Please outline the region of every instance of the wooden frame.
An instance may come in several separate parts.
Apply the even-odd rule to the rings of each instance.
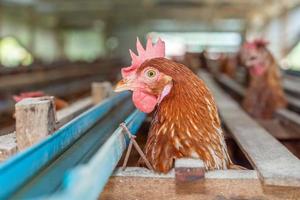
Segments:
[[[221,117],[225,123],[225,124],[244,153],[255,169],[256,169],[263,184],[267,185],[286,186],[295,186],[300,187],[300,161],[280,143],[261,127],[242,110],[237,103],[232,100],[228,95],[217,86],[210,75],[204,72],[200,72],[200,75],[206,83],[213,93],[219,109]]]

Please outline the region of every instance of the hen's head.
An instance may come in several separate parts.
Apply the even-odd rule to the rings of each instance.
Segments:
[[[165,55],[165,45],[163,41],[159,39],[157,43],[153,46],[151,39],[148,37],[146,49],[143,48],[139,40],[137,38],[137,47],[138,55],[136,55],[130,50],[132,61],[132,65],[128,67],[122,68],[122,80],[116,85],[115,91],[118,92],[129,90],[133,91],[132,99],[136,107],[143,112],[148,113],[152,112],[155,108],[170,91],[172,87],[172,78],[164,73],[156,67],[152,66],[150,60],[157,58],[163,58]]]
[[[268,42],[265,41],[260,39],[259,40],[255,40],[251,42],[247,42],[243,45],[242,52],[242,60],[243,62],[250,72],[251,76],[262,76],[267,70],[270,65],[270,61],[269,56],[270,58],[270,53],[266,47],[268,43]]]

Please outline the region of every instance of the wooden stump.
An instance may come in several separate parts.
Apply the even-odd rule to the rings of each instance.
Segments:
[[[16,113],[16,135],[18,150],[21,151],[45,138],[49,135],[54,132],[55,128],[55,114],[54,97],[41,97],[39,98],[28,98],[23,100],[19,102],[15,105]]]
[[[111,83],[107,82],[96,82],[92,83],[92,93],[93,103],[96,104],[100,103],[102,101],[106,98],[112,95],[112,87]]]

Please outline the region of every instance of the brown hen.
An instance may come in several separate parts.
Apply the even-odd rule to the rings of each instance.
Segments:
[[[155,47],[148,39],[146,51],[143,49],[138,41],[137,47],[139,56],[131,53],[133,61],[131,66],[123,69],[122,72],[123,79],[117,85],[116,91],[133,90],[133,101],[137,108],[146,113],[155,112],[153,118],[149,132],[145,150],[146,157],[156,171],[165,173],[169,171],[173,166],[174,159],[184,157],[201,158],[204,162],[207,170],[220,169],[228,169],[232,164],[228,154],[215,102],[210,92],[202,80],[201,80],[189,69],[185,66],[164,58],[164,44],[160,39]]]
[[[246,96],[243,101],[243,106],[248,113],[254,117],[264,119],[271,119],[273,116],[275,111],[280,108],[284,108],[287,104],[287,103],[282,87],[280,75],[280,71],[276,62],[274,58],[266,46],[266,42],[262,40],[256,40],[250,43],[246,43],[243,47],[242,52],[242,59],[248,70],[250,75],[250,82],[247,91]]]

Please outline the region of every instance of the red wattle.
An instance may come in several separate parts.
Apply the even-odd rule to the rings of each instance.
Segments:
[[[259,76],[263,75],[266,69],[264,66],[260,65],[257,65],[252,67],[251,66],[250,71],[252,75]]]
[[[152,112],[155,108],[156,104],[158,103],[158,99],[154,96],[153,96],[141,91],[134,91],[132,97],[133,102],[136,107],[141,111],[147,113],[148,113]]]

